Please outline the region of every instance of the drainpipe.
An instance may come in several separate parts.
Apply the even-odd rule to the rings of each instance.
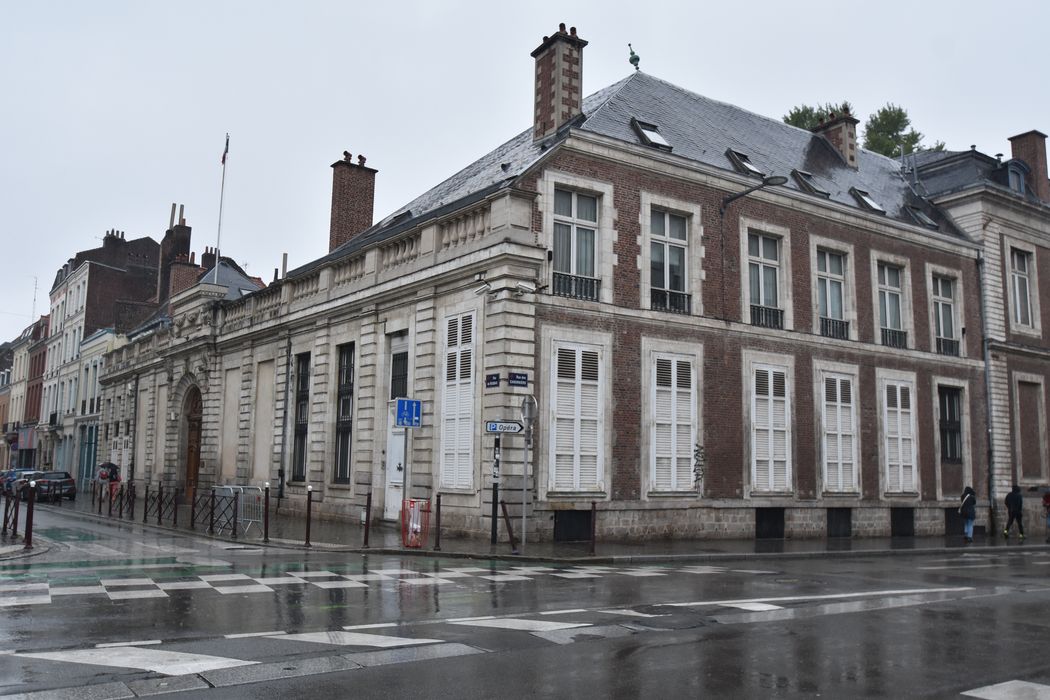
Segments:
[[[994,451],[993,451],[991,358],[989,332],[987,318],[987,304],[985,288],[985,263],[983,251],[979,251],[976,261],[979,282],[978,286],[980,303],[984,368],[984,379],[986,398],[986,412],[987,474],[989,502],[989,533],[997,533],[997,513],[996,508],[997,500],[994,487]]]
[[[285,465],[287,457],[286,452],[286,437],[289,407],[287,399],[289,392],[289,386],[291,379],[291,338],[289,333],[286,342],[286,375],[283,390],[282,402],[284,406],[284,414],[282,418],[281,435],[281,459],[278,474],[278,497],[279,501],[284,498],[285,478],[286,473],[285,469]]]

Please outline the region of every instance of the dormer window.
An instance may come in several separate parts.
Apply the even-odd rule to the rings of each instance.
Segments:
[[[1025,176],[1023,171],[1015,165],[1012,164],[1008,166],[1008,178],[1009,188],[1013,191],[1023,195],[1025,192]]]
[[[919,224],[928,228],[936,230],[938,228],[938,224],[920,208],[908,205],[906,208],[910,216]]]
[[[830,193],[817,185],[812,174],[808,172],[795,169],[791,173],[803,191],[824,197],[830,197]]]
[[[632,118],[630,123],[638,135],[643,144],[657,148],[662,150],[671,151],[672,147],[660,133],[657,125],[645,122]]]
[[[732,149],[727,149],[726,154],[736,170],[747,175],[762,178],[765,174],[752,163],[748,155]]]
[[[886,213],[884,209],[871,197],[867,191],[862,190],[855,188],[851,188],[850,192],[856,199],[861,206],[867,210],[882,214]]]

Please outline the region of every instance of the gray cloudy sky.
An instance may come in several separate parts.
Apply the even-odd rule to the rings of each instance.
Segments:
[[[796,104],[850,99],[860,119],[889,101],[906,106],[916,129],[956,150],[975,145],[985,153],[1009,152],[1008,137],[1035,128],[1050,132],[1050,90],[1046,89],[1046,31],[1050,23],[1050,3],[1015,1],[767,1],[716,3],[607,0],[514,3],[476,2],[222,1],[0,0],[0,225],[5,263],[0,279],[0,340],[14,338],[31,320],[35,276],[38,315],[49,310],[48,294],[56,269],[78,250],[96,247],[110,227],[159,240],[167,226],[171,202],[184,203],[196,253],[215,244],[224,134],[231,133],[221,250],[269,282],[285,251],[293,268],[327,252],[332,164],[346,148],[379,170],[375,212],[377,220],[531,124],[533,65],[530,52],[564,20],[591,43],[584,52],[584,90],[588,95],[628,74],[628,41],[640,55],[642,70],[691,90],[777,119]]]

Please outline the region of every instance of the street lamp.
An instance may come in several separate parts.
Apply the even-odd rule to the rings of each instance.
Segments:
[[[726,210],[729,204],[754,192],[769,186],[776,186],[785,184],[787,180],[786,176],[772,175],[765,178],[759,183],[738,193],[732,194],[723,198],[720,207],[720,229],[721,267],[722,276],[721,283],[721,308],[722,320],[728,320],[726,308],[726,289],[727,285],[725,277],[726,266],[725,249],[724,219]]]
[[[720,215],[724,216],[727,206],[733,201],[746,196],[751,193],[769,186],[776,186],[785,184],[788,179],[784,176],[774,175],[763,178],[762,182],[751,187],[741,192],[727,196],[722,201],[720,209]]]

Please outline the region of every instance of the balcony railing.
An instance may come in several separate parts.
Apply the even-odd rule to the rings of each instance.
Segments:
[[[554,272],[552,280],[552,294],[565,297],[595,301],[599,299],[600,285],[600,280],[595,278],[577,276]]]
[[[849,322],[843,320],[824,317],[820,317],[820,334],[825,337],[841,339],[849,339]]]
[[[960,352],[960,342],[955,339],[936,337],[936,352],[942,355],[959,356]]]
[[[882,345],[897,348],[907,348],[907,332],[902,330],[885,328],[881,328],[881,337]]]
[[[651,289],[651,308],[654,310],[685,314],[691,314],[691,295],[680,292],[658,289]]]
[[[757,326],[768,328],[779,329],[783,329],[783,310],[772,307],[768,307],[752,304],[750,308],[751,312],[751,324]]]

